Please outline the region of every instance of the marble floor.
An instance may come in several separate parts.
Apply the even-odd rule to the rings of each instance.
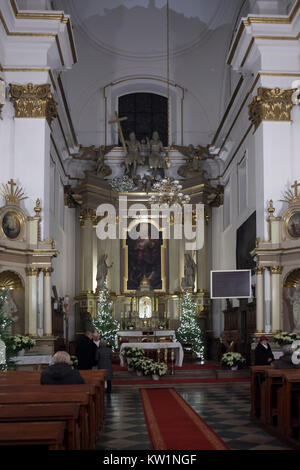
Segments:
[[[286,445],[264,431],[250,420],[250,383],[215,383],[213,384],[200,384],[196,386],[184,385],[175,385],[174,387],[182,396],[207,423],[224,441],[231,450],[291,450]],[[139,394],[139,387],[122,387],[115,387],[111,395],[106,394],[105,422],[101,437],[97,445],[96,450],[151,450],[150,443]]]

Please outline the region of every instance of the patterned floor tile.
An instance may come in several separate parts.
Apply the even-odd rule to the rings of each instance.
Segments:
[[[235,383],[225,384],[202,384],[198,387],[189,386],[189,384],[174,386],[176,389],[190,405],[225,442],[233,450],[289,450],[289,448],[254,424],[250,419],[250,388],[248,383]],[[105,421],[100,440],[97,445],[98,450],[152,450],[149,438],[138,387],[126,388],[114,388],[112,395],[106,395]]]

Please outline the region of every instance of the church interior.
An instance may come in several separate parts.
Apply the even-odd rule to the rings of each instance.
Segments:
[[[47,449],[112,451],[169,450],[300,450],[300,299],[300,163],[298,146],[300,131],[300,0],[41,0],[1,0],[0,5],[0,303],[0,448],[37,445]],[[86,384],[42,385],[41,374],[52,367],[54,355],[65,350]],[[99,362],[82,368],[78,346],[85,340],[99,349]],[[266,362],[258,362],[257,346],[271,353]],[[106,367],[101,360],[101,351],[110,358]],[[285,355],[289,357],[288,367],[282,366]],[[173,432],[180,427],[182,436]]]

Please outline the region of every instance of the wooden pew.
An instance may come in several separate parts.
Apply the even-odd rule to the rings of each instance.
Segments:
[[[298,398],[300,395],[300,369],[291,369],[289,370],[283,370],[283,383],[282,387],[278,391],[278,405],[279,409],[278,418],[278,431],[284,438],[288,438],[292,437],[293,433],[293,428],[298,427],[298,421],[299,417],[297,416],[298,410]]]
[[[277,391],[283,384],[283,372],[285,371],[279,369],[269,368],[265,373],[265,380],[261,386],[261,417],[262,423],[269,425],[274,425],[274,417],[277,417],[277,425],[278,423],[278,410]]]
[[[49,421],[61,421],[66,423],[67,438],[65,448],[68,450],[80,450],[79,423],[79,404],[57,403],[55,404],[22,404],[0,405],[0,423],[17,422],[29,422],[36,421],[34,422]]]
[[[251,377],[250,382],[251,398],[251,417],[255,419],[261,417],[261,390],[257,379],[258,375],[258,374],[262,374],[265,378],[265,374],[266,370],[270,369],[270,366],[251,366],[250,369]]]
[[[63,446],[65,426],[64,422],[57,422],[54,421],[50,422],[39,422],[25,423],[21,422],[15,423],[0,423],[0,446],[7,446],[42,445],[47,446],[49,450],[63,450]]]
[[[89,449],[90,447],[88,424],[88,416],[89,392],[59,392],[55,393],[37,392],[28,392],[24,391],[22,392],[17,392],[13,393],[9,392],[0,392],[0,404],[4,405],[25,404],[43,404],[78,403],[80,406],[79,413],[79,417],[81,436],[81,449]]]

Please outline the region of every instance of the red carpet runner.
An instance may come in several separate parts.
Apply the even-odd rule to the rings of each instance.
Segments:
[[[141,388],[140,393],[143,405],[145,418],[152,447],[155,450],[229,450],[227,446],[207,424],[173,388],[161,388],[163,389],[151,388],[145,389]]]

